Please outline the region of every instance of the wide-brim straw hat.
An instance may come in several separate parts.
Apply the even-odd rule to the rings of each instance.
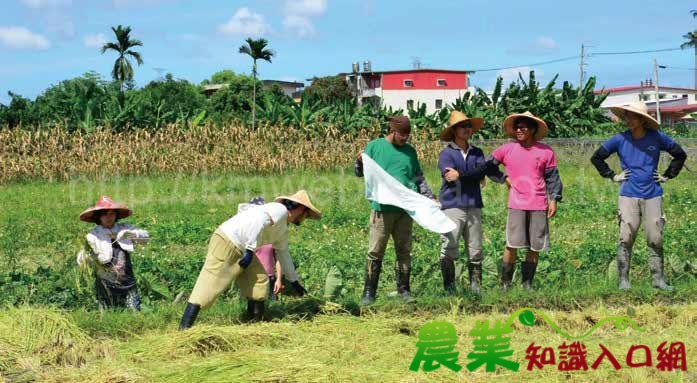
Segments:
[[[516,120],[520,118],[529,118],[537,123],[537,127],[535,136],[535,140],[540,140],[546,136],[548,132],[548,127],[545,121],[538,117],[533,115],[531,112],[527,111],[523,113],[509,115],[504,121],[504,129],[506,134],[511,137],[515,137],[515,133],[514,126]]]
[[[132,211],[126,205],[115,202],[110,197],[106,196],[101,196],[98,200],[95,206],[89,208],[84,211],[80,214],[80,220],[85,222],[98,223],[96,213],[100,211],[113,210],[115,211],[118,219],[126,218],[132,215]]]
[[[659,129],[660,125],[659,122],[650,115],[646,106],[643,102],[637,102],[624,105],[609,107],[612,113],[619,118],[624,120],[626,117],[626,113],[628,112],[636,114],[643,118],[646,123],[650,128],[655,129]]]
[[[447,127],[440,134],[440,141],[453,141],[455,135],[454,130],[454,126],[462,122],[470,121],[472,125],[472,135],[482,128],[484,122],[483,118],[475,117],[467,117],[463,112],[457,111],[452,111],[449,118],[449,122]]]
[[[305,190],[300,190],[294,194],[290,196],[280,196],[275,198],[275,202],[280,202],[283,200],[289,200],[300,204],[304,206],[309,209],[308,218],[317,220],[321,218],[321,211],[316,208],[312,203],[308,194]]]

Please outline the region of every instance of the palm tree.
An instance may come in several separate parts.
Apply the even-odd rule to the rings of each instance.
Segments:
[[[239,53],[249,55],[253,60],[253,66],[252,70],[253,78],[253,92],[252,115],[252,129],[256,128],[255,127],[256,96],[257,65],[257,60],[261,59],[271,63],[271,59],[274,55],[274,52],[266,48],[268,44],[267,40],[262,38],[255,40],[251,38],[246,38],[246,45],[241,46],[239,49]]]
[[[687,41],[680,45],[681,49],[694,48],[695,56],[695,62],[694,75],[695,87],[697,90],[697,30],[689,32],[682,37],[687,40]],[[691,10],[691,15],[692,13],[693,18],[697,18],[697,10]]]
[[[124,81],[132,81],[134,72],[131,63],[127,57],[130,56],[135,59],[138,65],[142,65],[143,61],[140,53],[132,50],[132,48],[143,45],[142,41],[135,39],[131,39],[130,33],[131,31],[131,26],[123,27],[119,25],[115,28],[111,28],[115,34],[117,42],[108,42],[103,45],[101,49],[102,54],[110,50],[116,51],[119,55],[114,64],[111,75],[113,79],[119,82],[119,88],[122,93]]]

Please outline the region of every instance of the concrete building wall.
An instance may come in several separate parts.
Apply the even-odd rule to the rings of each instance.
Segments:
[[[640,101],[655,101],[655,91],[644,88],[644,99],[641,100],[641,93],[639,89],[613,92],[606,98],[601,107],[606,107],[631,103]],[[664,88],[659,90],[659,94],[664,96],[660,98],[661,102],[666,102],[672,100],[682,99],[687,94],[687,104],[697,104],[697,90],[683,89],[676,89]]]

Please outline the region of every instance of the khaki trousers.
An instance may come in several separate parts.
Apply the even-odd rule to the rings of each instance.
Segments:
[[[189,303],[197,304],[204,308],[208,308],[223,291],[230,286],[231,282],[234,280],[244,296],[248,299],[259,301],[265,301],[267,297],[269,280],[259,260],[255,256],[250,264],[246,269],[242,269],[238,263],[243,255],[240,249],[220,231],[216,230],[210,240],[205,262],[189,299]]]
[[[649,199],[636,198],[620,196],[618,204],[618,213],[620,233],[619,245],[627,250],[631,250],[638,233],[639,227],[643,222],[644,232],[649,248],[656,251],[661,251],[663,247],[663,230],[665,222],[662,206],[662,197],[657,197]]]
[[[482,231],[481,208],[453,208],[443,210],[443,213],[455,223],[456,227],[452,232],[441,234],[441,250],[440,257],[455,260],[459,258],[459,238],[463,239],[468,256],[469,263],[476,265],[481,265],[483,257],[482,250]]]
[[[411,265],[412,232],[413,220],[409,215],[402,211],[398,212],[383,212],[371,211],[369,238],[369,243],[368,260],[382,262],[389,237],[393,238],[397,261],[397,268],[404,271],[409,270]]]

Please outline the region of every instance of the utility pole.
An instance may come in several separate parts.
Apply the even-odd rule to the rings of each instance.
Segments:
[[[660,103],[659,88],[658,67],[656,59],[654,57],[653,61],[654,71],[654,86],[655,92],[656,108],[656,112],[657,120],[661,125]]]
[[[694,48],[695,56],[695,66],[694,73],[695,89],[697,89],[697,46],[696,44]]]
[[[583,43],[581,46],[580,62],[579,69],[580,67],[579,82],[579,86],[578,93],[579,97],[582,93],[582,90],[584,82],[584,67],[586,64],[584,63],[585,53],[585,46]]]

